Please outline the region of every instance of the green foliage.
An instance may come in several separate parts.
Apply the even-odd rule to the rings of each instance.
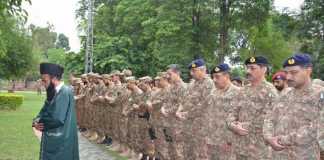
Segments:
[[[0,94],[0,110],[15,110],[19,108],[22,104],[24,99],[24,97],[20,95],[8,94]]]
[[[324,72],[324,65],[323,61],[324,57],[324,38],[323,34],[324,22],[324,10],[323,1],[321,0],[305,0],[304,3],[300,17],[301,19],[301,25],[299,28],[299,37],[301,40],[301,46],[300,51],[305,52],[306,52],[312,55],[314,64],[314,69],[313,69],[315,78],[324,78],[323,74]]]
[[[84,73],[84,65],[85,59],[84,61],[85,56],[84,55],[84,51],[79,52],[81,53],[75,53],[73,52],[67,53],[65,62],[65,69],[70,72],[76,74],[80,75],[80,74]]]
[[[233,78],[237,77],[241,77],[241,78],[245,77],[246,74],[245,69],[244,67],[239,66],[237,67],[232,68],[231,73],[231,77]]]
[[[17,20],[13,18],[6,18],[5,20],[6,22],[1,30],[4,30],[0,36],[0,39],[3,39],[5,42],[5,51],[2,57],[0,57],[0,76],[5,78],[9,80],[14,79],[18,79],[24,77],[29,70],[31,69],[33,60],[34,58],[32,52],[31,39],[27,35],[25,30],[19,28]]]
[[[55,48],[55,44],[57,37],[57,33],[53,31],[54,26],[49,24],[47,25],[49,26],[42,28],[44,27],[39,27],[32,25],[29,26],[29,28],[32,34],[32,40],[33,52],[37,52],[42,54],[41,55],[46,59],[48,58],[48,50],[51,48]]]
[[[182,67],[185,76],[187,73],[186,65],[194,58],[202,57],[206,60],[209,67],[223,61],[225,57],[230,57],[230,63],[235,65],[240,64],[247,56],[256,55],[263,55],[269,59],[275,72],[281,68],[283,60],[295,52],[308,51],[314,58],[314,77],[319,77],[323,71],[322,62],[323,38],[322,33],[323,23],[323,6],[320,0],[305,0],[301,14],[287,11],[279,12],[274,10],[273,0],[262,0],[256,1],[252,0],[242,1],[212,0],[201,1],[193,0],[172,0],[164,1],[142,0],[116,0],[110,1],[96,0],[95,4],[94,33],[95,38],[94,51],[94,72],[106,73],[112,70],[128,68],[133,70],[136,76],[153,75],[158,71],[164,70],[168,64],[177,63]],[[84,49],[78,54],[69,56],[70,68],[79,72],[83,72],[84,54]],[[79,22],[79,29],[85,31],[87,21],[86,16],[87,0],[80,0],[80,8],[76,11]],[[239,75],[243,74],[237,69]]]
[[[224,2],[223,0],[192,1],[178,0],[159,1],[147,0],[135,0],[131,1],[127,0],[105,1],[99,0],[95,2],[96,9],[94,31],[95,32],[94,71],[101,73],[107,73],[114,69],[119,69],[128,68],[132,69],[136,76],[153,75],[157,72],[165,69],[166,66],[172,63],[179,63],[186,72],[186,66],[193,58],[202,57],[206,60],[209,66],[215,64],[217,59],[224,57],[218,55],[219,42],[220,28],[223,21],[223,16],[220,4]],[[253,26],[260,26],[268,19],[272,4],[272,0],[262,0],[260,1],[234,1],[228,4],[229,12],[227,21],[229,21],[226,32],[230,34],[238,31],[242,33]],[[77,16],[79,20],[79,26],[81,30],[85,30],[87,2],[84,0],[79,0],[80,7],[77,11]],[[225,39],[230,46],[232,52],[239,49],[231,44],[236,43],[236,39],[232,37]]]
[[[48,62],[63,65],[61,66],[65,66],[66,54],[64,49],[62,48],[57,49],[53,48],[49,48],[51,49],[48,49],[47,53],[48,57]]]
[[[12,15],[16,15],[27,16],[27,12],[22,8],[22,4],[23,2],[27,2],[27,3],[31,4],[31,0],[1,0],[0,3],[0,16],[3,16],[8,14]]]
[[[69,38],[63,34],[61,34],[63,33],[59,34],[58,39],[55,45],[56,45],[56,48],[62,48],[66,51],[69,51],[70,49],[69,42]]]
[[[31,129],[31,121],[37,114],[40,110],[44,102],[45,96],[41,96],[34,92],[20,92],[16,94],[24,95],[24,99],[23,103],[19,109],[14,111],[10,110],[1,110],[0,113],[0,140],[1,138],[0,149],[1,150],[0,155],[1,159],[12,160],[34,160],[39,159],[39,155],[40,147],[39,141],[33,133]]]
[[[289,45],[282,35],[280,31],[275,31],[271,20],[269,20],[264,26],[258,27],[259,28],[255,27],[250,28],[249,33],[248,42],[249,42],[245,48],[241,48],[240,51],[242,59],[243,60],[250,56],[261,55],[267,57],[270,62],[271,63],[274,70],[276,71],[282,68],[282,63],[286,58],[292,54],[292,51],[290,47],[289,49]]]

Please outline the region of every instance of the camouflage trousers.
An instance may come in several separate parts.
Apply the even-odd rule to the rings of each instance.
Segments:
[[[172,139],[170,139],[170,134],[169,130],[164,127],[160,126],[155,126],[155,133],[156,139],[154,140],[155,146],[156,157],[158,157],[163,160],[172,160],[171,155],[169,152],[170,148],[169,150],[170,145],[171,147]]]
[[[101,118],[103,118],[102,122],[103,128],[102,126],[105,136],[106,136],[111,138],[112,136],[112,123],[111,116],[112,118],[111,114],[112,116],[111,107],[109,106],[103,106],[102,111],[103,117]]]
[[[200,124],[194,122],[190,123],[190,120],[188,124],[188,121],[184,127],[185,139],[185,149],[184,153],[185,157],[186,160],[207,160],[209,156],[208,155],[207,135],[207,132],[204,132],[202,128],[200,127],[204,125],[198,125]]]
[[[96,110],[97,108],[96,115],[96,126],[95,130],[96,130],[100,137],[105,136],[106,136],[105,129],[105,125],[104,121],[106,117],[107,118],[105,115],[105,112],[102,111],[105,109],[105,105],[103,104],[98,104]]]
[[[116,110],[115,108],[114,108],[111,115],[111,122],[112,120],[111,126],[112,124],[111,129],[112,137],[113,141],[118,141],[120,140],[119,133],[119,119],[120,115]]]
[[[127,140],[128,124],[128,117],[126,116],[121,116],[119,120],[120,121],[119,124],[119,135],[120,139],[119,140],[121,144],[125,145],[127,144]]]
[[[185,160],[184,153],[184,146],[185,148],[184,138],[182,130],[178,127],[173,127],[175,128],[171,128],[171,137],[173,141],[170,148],[171,150],[171,155],[172,159],[181,160]]]
[[[139,130],[138,123],[138,117],[136,113],[132,112],[130,114],[129,112],[127,126],[128,126],[127,139],[127,143],[129,147],[129,148],[138,153],[140,153],[139,148],[138,150],[137,146],[139,139],[138,134]]]
[[[83,128],[81,121],[81,113],[82,113],[81,111],[82,107],[81,106],[82,102],[81,104],[82,99],[79,99],[75,101],[75,107],[76,113],[77,125],[81,128]]]
[[[141,153],[147,153],[148,151],[148,143],[150,142],[149,129],[150,127],[147,119],[145,118],[138,118],[138,122],[137,120],[138,126],[138,130],[137,134],[138,140],[136,142],[136,146]]]

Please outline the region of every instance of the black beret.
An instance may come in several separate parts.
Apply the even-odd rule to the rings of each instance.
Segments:
[[[64,68],[57,64],[49,63],[41,63],[40,66],[40,74],[48,74],[54,76],[61,77],[64,72]]]
[[[245,65],[252,64],[256,64],[267,65],[269,64],[267,59],[265,57],[261,56],[257,56],[253,57],[249,57],[249,58],[245,60]]]

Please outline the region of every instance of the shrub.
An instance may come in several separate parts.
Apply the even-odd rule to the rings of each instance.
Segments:
[[[22,95],[8,94],[0,94],[0,110],[15,110],[17,109],[22,105],[24,97]]]

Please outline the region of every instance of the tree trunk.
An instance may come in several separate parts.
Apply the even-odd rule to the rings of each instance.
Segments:
[[[194,43],[193,47],[192,45],[192,50],[194,57],[201,57],[200,42],[200,27],[199,29],[200,13],[199,0],[193,0],[192,19],[192,26],[193,28],[192,39]]]
[[[15,91],[16,85],[16,81],[14,80],[12,80],[12,85],[11,89],[8,90],[8,93],[14,93]]]
[[[225,57],[225,56],[229,54],[229,37],[228,39],[229,32],[229,23],[230,25],[229,18],[229,12],[230,0],[220,0],[221,4],[220,5],[220,22],[221,26],[220,33],[220,48],[218,56],[218,62],[220,63],[224,63]]]

